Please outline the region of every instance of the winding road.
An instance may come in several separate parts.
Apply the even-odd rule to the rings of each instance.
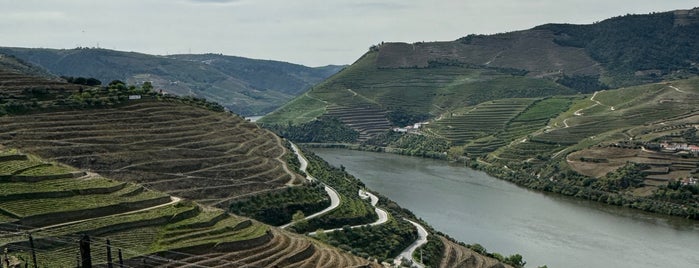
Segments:
[[[359,196],[363,199],[369,198],[372,206],[373,206],[378,216],[378,220],[372,223],[350,226],[351,229],[359,228],[365,226],[373,226],[383,224],[388,221],[388,212],[380,208],[376,207],[376,205],[378,202],[378,197],[371,193],[363,190],[359,190]],[[343,229],[344,227],[336,228],[322,231],[324,233],[328,233],[337,231]],[[308,235],[316,235],[316,232],[312,232]]]
[[[330,198],[331,202],[330,206],[318,212],[304,218],[307,220],[320,216],[329,212],[337,208],[340,204],[340,198],[338,193],[332,188],[324,184],[324,189]],[[292,148],[298,159],[300,163],[299,169],[306,174],[306,179],[311,183],[317,180],[307,172],[308,163],[307,159],[303,156],[298,147],[294,144],[290,143]],[[283,228],[287,228],[294,224],[291,222],[286,224],[278,227]]]
[[[428,232],[424,227],[416,222],[406,219],[404,219],[416,227],[418,232],[418,239],[396,257],[394,262],[399,265],[402,259],[404,258],[412,260],[412,256],[416,249],[427,243]],[[363,199],[369,199],[372,206],[373,206],[378,217],[377,221],[367,224],[351,226],[350,228],[357,228],[368,225],[373,226],[383,224],[388,221],[388,212],[385,210],[377,207],[379,199],[376,195],[362,189],[360,189],[358,195]],[[306,220],[320,216],[331,211],[340,205],[340,198],[338,193],[332,188],[326,185],[325,184],[325,189],[331,199],[331,205],[327,208],[321,211],[306,217],[305,218]],[[299,148],[294,144],[290,142],[292,149],[296,155],[300,163],[299,169],[306,174],[306,180],[312,182],[317,180],[307,173],[308,161],[302,154]],[[425,266],[413,260],[413,267],[425,268],[423,267]],[[334,228],[336,229],[325,230],[322,232],[327,233],[337,231],[344,228]],[[294,224],[292,222],[279,227],[282,228],[286,228]],[[312,232],[308,235],[316,235],[316,232]]]
[[[359,193],[360,198],[364,199],[369,198],[370,200],[371,205],[374,207],[375,211],[378,216],[378,220],[375,222],[368,225],[377,225],[382,224],[388,221],[388,215],[387,211],[377,207],[378,201],[379,201],[378,197],[371,193],[364,190],[360,190]]]
[[[425,266],[416,261],[412,259],[413,254],[417,248],[427,243],[427,239],[428,233],[424,227],[417,223],[407,219],[403,219],[413,224],[417,228],[418,232],[418,239],[395,258],[394,259],[394,264],[400,267],[402,259],[413,260],[412,267],[424,268]]]

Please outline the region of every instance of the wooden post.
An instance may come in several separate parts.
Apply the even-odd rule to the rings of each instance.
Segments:
[[[8,250],[7,246],[4,250],[3,265],[2,267],[7,267],[9,268],[10,266],[10,264],[8,254]]]
[[[92,264],[90,246],[90,239],[88,235],[83,235],[80,241],[80,245],[81,263],[82,263],[81,267],[86,268],[92,268]]]
[[[122,251],[121,249],[118,249],[118,256],[119,264],[119,268],[123,268],[124,266],[123,260]]]
[[[111,249],[111,244],[109,239],[106,240],[107,254],[107,267],[109,268],[113,268],[112,256]]]
[[[38,266],[36,256],[35,248],[33,238],[31,234],[29,234],[29,239],[30,247],[32,258],[33,266],[34,268],[38,268]]]

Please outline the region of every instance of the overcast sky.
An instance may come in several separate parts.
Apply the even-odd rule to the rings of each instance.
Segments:
[[[144,0],[0,0],[0,46],[59,48],[94,47],[158,54],[195,53],[217,53],[262,59],[281,60],[313,66],[352,63],[372,45],[385,41],[401,41],[408,42],[453,40],[468,34],[486,34],[526,29],[549,22],[587,24],[614,16],[699,7],[699,1],[691,0],[413,0]]]

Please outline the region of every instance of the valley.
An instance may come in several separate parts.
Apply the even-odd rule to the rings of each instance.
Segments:
[[[305,66],[283,62],[213,54],[154,55],[80,46],[74,49],[0,47],[0,244],[3,267],[223,267],[458,267],[479,268],[566,267],[695,267],[699,210],[699,7],[694,9],[621,15],[590,24],[544,24],[529,29],[485,35],[471,34],[452,41],[375,43],[351,65]],[[256,4],[233,1],[185,1],[193,11],[211,7],[244,9]],[[348,48],[330,47],[314,54],[334,53]],[[279,43],[275,50],[294,49],[292,44]],[[317,34],[289,32],[279,36],[308,36]],[[228,30],[247,23],[247,19],[235,22]],[[273,23],[287,25],[283,17]]]
[[[296,146],[239,116],[225,111],[220,105],[196,98],[165,95],[155,91],[146,84],[130,87],[118,81],[104,87],[86,87],[6,69],[7,79],[0,85],[1,99],[0,160],[0,247],[7,248],[13,263],[65,267],[89,260],[99,267],[118,262],[130,267],[220,267],[243,266],[326,267],[351,266],[374,267],[390,263],[418,239],[418,219],[385,198],[370,193],[359,180],[341,170],[333,168],[316,156],[308,155]],[[88,234],[93,248],[92,257],[81,253],[80,244],[85,238]],[[432,244],[433,263],[437,263],[442,257],[441,244]],[[501,260],[491,261],[491,267],[510,267]],[[108,243],[111,251],[103,250]]]
[[[340,147],[443,159],[456,162],[528,188],[652,212],[694,219],[699,218],[699,187],[695,181],[699,171],[695,135],[698,123],[699,83],[696,66],[690,52],[698,49],[695,45],[684,42],[699,25],[693,22],[684,23],[687,15],[694,16],[695,10],[689,10],[615,17],[591,25],[546,24],[527,30],[490,35],[470,35],[451,42],[381,43],[373,46],[352,65],[258,121],[267,128],[294,141],[318,147]],[[626,48],[638,48],[646,53],[645,58],[632,53]],[[639,39],[636,33],[647,32],[646,38]],[[682,48],[671,55],[672,47]]]

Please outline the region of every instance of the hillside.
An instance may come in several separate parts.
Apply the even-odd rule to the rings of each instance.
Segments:
[[[13,260],[21,264],[31,264],[27,233],[31,233],[40,266],[67,267],[75,264],[81,234],[90,234],[94,246],[93,261],[103,268],[107,263],[106,240],[112,241],[112,259],[116,261],[116,250],[122,250],[125,265],[140,267],[228,267],[232,266],[271,267],[329,267],[378,266],[377,262],[390,262],[417,239],[417,228],[406,219],[426,224],[384,197],[367,199],[361,192],[366,190],[360,180],[310,154],[298,151],[286,141],[237,115],[225,112],[222,106],[197,98],[163,95],[147,87],[129,86],[116,82],[103,87],[80,86],[10,70],[0,70],[0,126],[0,231],[0,247],[7,248]],[[427,250],[435,265],[450,254],[443,254],[445,245],[434,241]],[[478,256],[489,261],[476,263],[468,267],[501,267],[510,259],[490,259]]]
[[[381,43],[373,47],[352,65],[266,117],[261,122],[268,124],[302,124],[325,116],[332,116],[346,122],[365,114],[377,114],[373,111],[361,113],[368,107],[383,113],[392,126],[401,126],[457,112],[467,106],[502,98],[528,98],[591,93],[598,90],[692,76],[699,72],[696,66],[699,49],[697,9],[642,15],[627,15],[588,25],[547,24],[527,30],[491,35],[470,35],[451,42]],[[332,113],[333,107],[356,111],[354,115]],[[360,126],[351,128],[359,132],[365,132],[373,128]],[[386,124],[371,125],[387,130]]]
[[[641,15],[626,15],[587,25],[547,24],[528,30],[492,35],[471,35],[452,42],[417,43],[413,44],[383,43],[373,47],[353,64],[261,120],[269,129],[299,142],[326,143],[330,145],[456,160],[526,187],[612,204],[695,219],[699,218],[699,189],[695,180],[699,171],[696,134],[698,98],[697,57],[699,50],[697,9]]]
[[[123,259],[126,266],[151,267],[162,265],[170,267],[182,267],[194,265],[201,267],[252,265],[250,266],[310,266],[323,258],[325,264],[342,266],[369,265],[369,261],[342,252],[298,235],[272,228],[251,220],[229,214],[222,210],[203,206],[136,185],[103,178],[97,174],[81,171],[14,150],[0,149],[0,246],[9,252],[13,260],[34,260],[28,250],[35,249],[37,263],[43,267],[69,267],[75,264],[75,257],[79,252],[79,242],[83,235],[90,235],[92,253],[90,258],[80,258],[100,267],[105,266],[108,262],[116,264]],[[33,239],[30,244],[27,239],[27,233]]]
[[[45,69],[58,76],[87,77],[94,77],[106,84],[113,80],[121,80],[131,84],[141,84],[146,81],[151,81],[156,88],[177,95],[200,97],[216,102],[241,115],[258,115],[268,113],[312,86],[340,70],[344,66],[330,66],[314,68],[283,62],[264,60],[258,60],[215,54],[158,56],[132,52],[123,52],[114,50],[81,48],[77,49],[52,49],[16,48],[2,47],[0,53],[11,55]]]

